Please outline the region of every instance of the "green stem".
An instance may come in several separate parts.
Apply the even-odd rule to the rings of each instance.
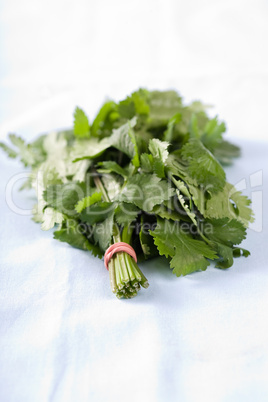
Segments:
[[[112,292],[115,293],[118,298],[132,298],[137,295],[137,293],[141,286],[145,288],[149,286],[147,279],[143,274],[134,260],[130,255],[125,252],[118,252],[109,260],[109,275]],[[133,230],[130,229],[130,225],[123,228],[122,235],[120,235],[120,230],[117,224],[114,222],[113,231],[113,242],[116,243],[122,241],[129,244],[131,239]],[[103,195],[104,201],[110,202],[109,196],[99,176],[95,176],[94,181],[97,188]]]

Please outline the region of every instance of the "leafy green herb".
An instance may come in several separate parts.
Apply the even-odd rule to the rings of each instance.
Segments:
[[[77,107],[76,108],[74,112],[74,132],[75,136],[83,138],[84,137],[88,137],[89,135],[89,122],[87,117],[84,111],[81,109]]]
[[[189,233],[177,222],[158,219],[158,223],[156,229],[151,233],[154,238],[154,242],[159,250],[159,254],[168,257],[172,257],[170,263],[171,268],[173,268],[173,273],[178,276],[182,275],[186,275],[199,270],[205,270],[209,264],[208,258],[213,260],[218,257],[214,250],[203,241],[192,238],[189,227]]]
[[[81,199],[75,206],[76,211],[79,213],[81,213],[85,208],[89,207],[94,204],[100,201],[101,201],[101,196],[102,196],[100,192],[97,192],[92,195],[93,196],[88,196],[86,197]]]
[[[170,261],[170,266],[176,276],[186,275],[196,271],[204,271],[213,259],[217,268],[226,269],[233,265],[233,257],[248,256],[250,252],[238,246],[246,237],[246,229],[253,217],[249,199],[227,182],[223,166],[232,162],[233,158],[239,156],[239,148],[222,139],[227,126],[216,117],[210,119],[206,112],[206,106],[199,101],[185,106],[182,99],[175,91],[149,91],[141,88],[120,102],[108,101],[100,109],[91,125],[85,112],[77,107],[74,112],[74,129],[40,136],[30,144],[14,134],[9,135],[11,146],[0,142],[0,147],[12,158],[19,157],[24,165],[33,169],[23,188],[35,188],[37,192],[37,203],[33,209],[33,219],[41,224],[43,231],[56,227],[53,238],[84,250],[91,251],[93,255],[101,258],[109,246],[122,241],[133,246],[139,258],[147,259],[162,254]],[[148,282],[133,258],[125,252],[118,252],[112,256],[108,264],[111,288],[118,298],[130,298],[136,296],[141,287],[148,288]]]

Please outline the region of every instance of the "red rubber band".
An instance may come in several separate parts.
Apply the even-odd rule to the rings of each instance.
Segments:
[[[124,242],[118,242],[116,243],[111,245],[106,251],[104,255],[104,264],[107,270],[108,270],[108,265],[110,260],[114,254],[118,252],[123,252],[121,251],[128,253],[137,263],[137,257],[134,249],[128,244]]]

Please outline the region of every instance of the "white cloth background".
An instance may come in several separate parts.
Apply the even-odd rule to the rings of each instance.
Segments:
[[[0,137],[6,140],[8,132],[15,132],[30,140],[41,132],[71,126],[74,107],[79,104],[92,117],[106,97],[120,99],[139,87],[178,89],[188,102],[197,98],[216,107],[210,111],[228,122],[228,136],[242,145],[243,155],[227,171],[228,179],[242,188],[252,197],[256,221],[250,228],[244,246],[252,251],[251,257],[237,259],[231,269],[224,271],[210,267],[207,271],[176,279],[164,260],[153,260],[141,266],[150,283],[149,289],[143,291],[133,300],[118,301],[110,292],[108,276],[102,262],[83,252],[53,240],[51,232],[42,232],[26,213],[34,204],[34,193],[18,192],[19,182],[14,188],[12,199],[17,206],[26,210],[25,215],[17,215],[7,204],[5,196],[7,184],[14,175],[23,171],[20,165],[1,154],[0,309],[0,402],[35,401],[133,401],[238,402],[267,401],[268,397],[268,274],[266,257],[267,237],[267,142],[267,124],[268,59],[267,52],[268,26],[268,7],[266,1],[139,1],[38,1],[3,0],[0,5]]]

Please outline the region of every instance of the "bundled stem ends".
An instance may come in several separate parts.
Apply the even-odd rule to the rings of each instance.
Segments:
[[[113,255],[108,264],[109,275],[112,292],[119,298],[132,298],[136,296],[141,287],[148,288],[149,284],[147,279],[139,268],[137,264],[129,254],[121,251]],[[128,226],[124,226],[121,236],[118,225],[114,222],[113,229],[113,242],[117,243],[122,241],[129,244],[131,239],[132,231]],[[106,190],[99,176],[95,176],[94,179],[95,184],[98,189],[103,195],[104,198],[108,203],[110,200]]]

